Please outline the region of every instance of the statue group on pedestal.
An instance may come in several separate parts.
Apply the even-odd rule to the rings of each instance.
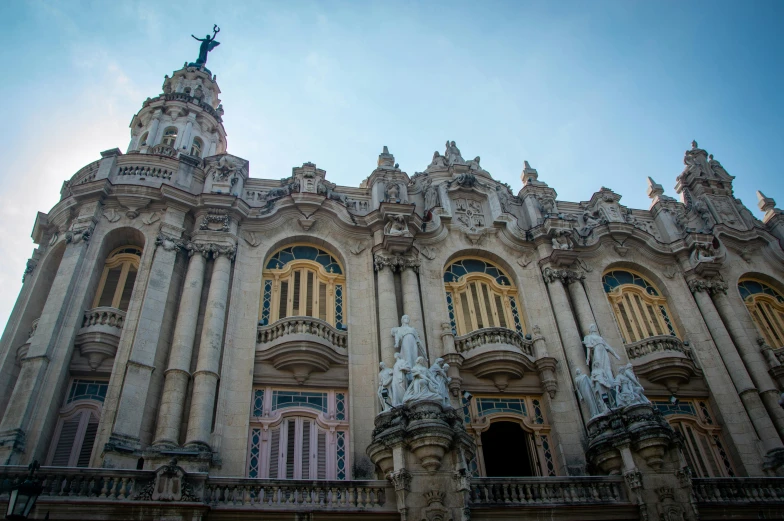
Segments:
[[[592,418],[607,412],[612,408],[621,407],[650,402],[644,395],[644,389],[634,373],[631,362],[618,369],[614,376],[610,356],[620,360],[620,356],[615,351],[599,334],[596,325],[592,324],[589,331],[583,342],[588,350],[586,361],[590,369],[591,375],[583,374],[580,368],[576,368],[574,379],[577,391],[581,401],[585,402]]]
[[[417,401],[428,400],[440,402],[445,406],[450,406],[448,391],[448,385],[451,379],[447,375],[449,365],[440,357],[428,368],[426,355],[416,329],[410,325],[410,318],[405,314],[401,320],[401,326],[392,328],[391,333],[395,340],[394,347],[400,351],[394,353],[395,361],[393,368],[388,368],[384,362],[380,363],[378,398],[384,411],[396,406]]]

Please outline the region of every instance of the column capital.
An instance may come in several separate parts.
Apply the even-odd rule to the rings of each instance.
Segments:
[[[694,277],[686,281],[692,293],[706,292],[713,296],[719,294],[726,294],[729,285],[724,281],[719,279],[706,279],[699,277]]]
[[[418,256],[410,255],[404,255],[392,254],[385,252],[378,252],[374,254],[374,271],[382,271],[384,267],[388,267],[392,272],[401,271],[407,269],[411,269],[417,273],[421,264]]]
[[[167,251],[173,251],[177,252],[186,247],[184,243],[180,241],[175,237],[165,232],[161,231],[156,238],[155,245],[161,247]]]
[[[209,243],[198,241],[200,242],[189,242],[183,245],[183,248],[188,251],[189,256],[199,253],[207,259],[210,255],[215,259],[222,255],[226,256],[230,260],[234,260],[237,248],[236,244],[225,244]]]
[[[549,284],[554,282],[556,280],[560,280],[564,285],[568,285],[574,282],[583,280],[585,277],[583,271],[560,268],[555,268],[545,267],[542,271],[544,281]]]
[[[65,239],[66,243],[71,244],[88,243],[95,228],[95,223],[91,222],[85,226],[77,226],[76,223],[72,226],[70,230],[65,233]]]

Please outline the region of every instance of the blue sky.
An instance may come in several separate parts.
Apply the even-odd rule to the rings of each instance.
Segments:
[[[6,122],[0,149],[0,217],[4,223],[0,245],[0,324],[5,324],[21,284],[21,274],[34,246],[29,236],[37,210],[46,212],[56,203],[62,182],[106,149],[128,147],[130,119],[146,97],[160,94],[163,77],[198,55],[198,44],[189,35],[203,36],[217,22],[221,45],[210,54],[208,64],[221,86],[230,153],[251,160],[251,176],[280,178],[305,161],[314,161],[334,183],[357,186],[371,171],[384,144],[408,174],[423,170],[447,139],[455,140],[466,158],[481,155],[483,167],[517,191],[524,158],[564,200],[585,201],[603,185],[623,195],[622,204],[647,209],[646,176],[652,176],[671,196],[685,150],[694,138],[736,177],[735,192],[757,216],[755,190],[760,189],[784,204],[784,181],[776,152],[784,150],[782,83],[784,2],[663,1],[485,2],[391,1],[387,2],[227,1],[164,3],[157,1],[8,1],[0,3],[5,35],[0,57],[5,72],[0,88]]]

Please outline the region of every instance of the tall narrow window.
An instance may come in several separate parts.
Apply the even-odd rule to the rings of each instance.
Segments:
[[[345,329],[344,312],[344,293],[346,280],[341,266],[333,256],[323,250],[307,245],[299,245],[280,249],[268,259],[263,274],[262,296],[259,312],[259,324],[265,326],[287,317],[306,316],[321,319],[339,329]]]
[[[163,145],[171,147],[174,147],[177,137],[178,133],[178,129],[175,127],[167,127],[164,131],[162,142]]]
[[[93,308],[100,307],[110,307],[126,311],[130,301],[138,270],[141,251],[138,247],[126,246],[114,250],[107,259],[93,304]]]
[[[141,137],[139,142],[139,146],[146,146],[149,133],[147,132],[145,132]]]
[[[739,281],[738,288],[741,296],[760,334],[769,346],[775,349],[784,347],[784,296],[768,285],[756,280],[747,279]]]
[[[71,383],[66,400],[66,404],[61,411],[47,459],[47,464],[53,466],[82,467],[88,467],[97,432],[103,402],[108,384],[106,381],[86,380],[75,379]]]
[[[465,258],[451,263],[444,272],[447,306],[453,331],[456,335],[464,335],[479,329],[497,327],[511,329],[521,334],[525,333],[524,322],[518,307],[517,290],[511,283],[509,277],[498,267],[484,260]]]
[[[197,157],[202,157],[203,143],[199,137],[194,138],[190,153],[190,155]]]
[[[646,338],[662,335],[678,336],[669,312],[666,300],[660,293],[656,287],[636,273],[624,270],[614,270],[606,273],[602,279],[604,288],[614,312],[617,323],[626,344],[637,342]]]

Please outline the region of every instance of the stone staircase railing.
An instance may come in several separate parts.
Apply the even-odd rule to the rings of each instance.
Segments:
[[[388,481],[323,481],[301,480],[272,480],[225,478],[208,478],[205,490],[204,502],[215,508],[261,508],[301,510],[303,508],[342,510],[364,509],[395,512],[394,491]]]
[[[660,335],[647,338],[634,343],[626,344],[625,348],[629,359],[632,360],[654,353],[665,352],[678,352],[688,357],[691,357],[690,349],[678,338],[670,335]]]
[[[566,477],[562,478],[548,477],[492,478],[471,478],[470,503],[472,508],[505,505],[576,505],[629,503],[625,495],[623,477],[607,477],[592,476],[588,477]]]
[[[743,504],[753,505],[758,504],[781,504],[784,508],[784,478],[696,478],[692,480],[694,494],[698,503],[709,504],[717,503],[738,505]]]
[[[259,326],[257,333],[257,343],[261,344],[271,342],[289,335],[298,334],[309,334],[314,335],[326,341],[336,347],[343,348],[347,348],[347,343],[348,333],[337,329],[328,323],[317,318],[302,316],[295,316],[279,320],[270,325],[264,326]]]
[[[118,309],[110,307],[99,307],[85,311],[81,328],[99,325],[106,325],[120,329],[123,328],[126,313]]]
[[[515,331],[509,329],[497,327],[498,328],[485,328],[476,330],[461,336],[455,337],[455,348],[458,353],[464,353],[469,351],[474,348],[487,344],[508,344],[517,348],[523,353],[533,357],[533,342],[527,339]]]

